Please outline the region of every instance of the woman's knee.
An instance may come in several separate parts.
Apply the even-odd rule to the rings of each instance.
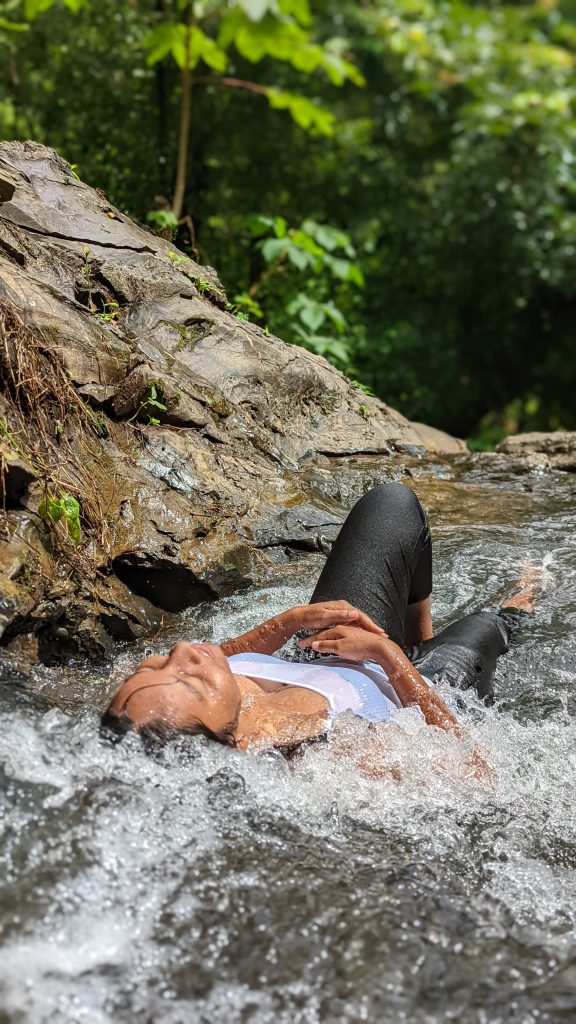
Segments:
[[[372,487],[358,502],[355,508],[377,509],[384,514],[404,517],[416,514],[420,522],[426,522],[426,517],[418,498],[414,491],[404,484],[397,482],[390,482]]]

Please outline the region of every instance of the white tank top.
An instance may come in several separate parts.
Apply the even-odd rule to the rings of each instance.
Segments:
[[[229,656],[228,662],[233,673],[245,675],[257,679],[263,679],[313,690],[327,699],[331,710],[336,715],[350,710],[356,715],[374,721],[388,721],[393,711],[402,705],[384,670],[374,662],[358,663],[330,656],[317,661],[289,662],[276,657],[253,652]]]

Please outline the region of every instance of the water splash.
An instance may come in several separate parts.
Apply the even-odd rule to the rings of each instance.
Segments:
[[[343,715],[328,743],[313,745],[290,765],[277,755],[250,758],[195,737],[173,743],[154,757],[144,755],[136,736],[111,749],[97,737],[97,716],[116,680],[112,666],[40,670],[31,691],[6,684],[0,699],[2,776],[0,814],[5,872],[0,884],[1,929],[0,976],[1,1024],[88,1024],[221,1022],[225,1024],[355,1024],[359,1021],[481,1024],[571,1021],[576,1017],[576,812],[576,703],[575,694],[576,554],[572,543],[576,516],[564,502],[551,501],[548,513],[541,493],[525,496],[521,529],[503,517],[457,527],[439,517],[436,539],[436,626],[504,594],[523,556],[544,560],[546,584],[533,625],[499,669],[497,707],[483,709],[466,693],[470,734],[494,765],[497,781],[493,791],[480,788],[471,776],[467,744],[424,726],[418,712],[404,710],[381,740],[361,721]],[[289,587],[245,595],[184,614],[156,648],[166,650],[176,638],[222,640],[307,597],[307,589]],[[118,653],[122,674],[145,653],[145,645]],[[377,778],[366,776],[361,758],[392,768]]]

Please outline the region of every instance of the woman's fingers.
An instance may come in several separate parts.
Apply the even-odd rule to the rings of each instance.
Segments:
[[[372,620],[367,614],[351,605],[347,602],[334,602],[332,606],[325,606],[326,618],[333,620],[326,625],[347,624],[351,623],[370,632],[380,635],[386,635],[385,631]]]
[[[385,630],[380,627],[370,619],[370,617],[364,613],[359,611],[358,614],[357,625],[369,632],[375,633],[383,636],[387,636]]]
[[[336,625],[335,627],[324,629],[311,636],[298,641],[298,646],[303,648],[311,646],[318,641],[342,639],[342,633]]]
[[[313,629],[317,630],[339,625],[355,625],[370,632],[386,636],[385,631],[375,623],[367,614],[356,608],[346,601],[342,600],[308,605],[304,608],[301,616],[302,624],[301,628]]]
[[[336,640],[312,640],[310,646],[314,651],[328,653],[336,653],[340,648],[340,641]]]
[[[310,614],[310,624],[314,628],[326,628],[334,625],[355,622],[357,621],[361,613],[357,610],[353,608],[337,608],[321,607]],[[314,609],[314,606],[309,607]]]

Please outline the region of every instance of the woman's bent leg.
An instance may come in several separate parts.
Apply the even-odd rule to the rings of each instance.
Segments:
[[[407,605],[422,600],[430,594],[432,587],[431,544],[426,517],[418,499],[411,489],[399,483],[391,483],[376,487],[363,496],[350,512],[332,548],[311,599],[311,603],[344,599],[370,616],[399,645],[404,645],[404,625]]]
[[[474,688],[487,705],[494,701],[493,679],[498,659],[502,654],[506,653],[520,623],[520,616],[526,617],[527,613],[511,609],[496,608],[471,614],[453,623],[432,638],[408,651],[408,656],[419,672],[436,683],[446,682],[461,689]]]

